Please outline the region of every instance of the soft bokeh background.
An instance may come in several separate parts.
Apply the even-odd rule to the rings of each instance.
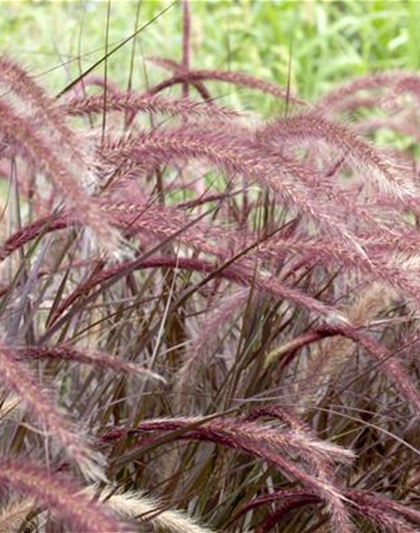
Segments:
[[[373,70],[395,68],[418,69],[420,60],[418,30],[420,26],[420,1],[309,1],[206,1],[191,1],[192,13],[193,67],[240,70],[285,84],[290,73],[292,87],[307,99],[317,97],[338,81]],[[53,91],[60,91],[67,82],[101,58],[105,50],[108,1],[32,2],[1,2],[0,35],[0,50],[6,51],[44,79],[44,83]],[[128,37],[132,32],[158,17],[141,32],[136,40],[133,74],[134,87],[141,88],[148,77],[150,83],[161,74],[142,61],[143,56],[156,55],[179,59],[181,48],[181,8],[179,2],[160,1],[128,1],[112,0],[110,6],[109,47]],[[129,42],[109,60],[110,78],[127,87],[134,41]],[[247,94],[246,105],[253,106],[253,101]],[[225,97],[233,98],[231,87]],[[159,17],[160,12],[172,4],[170,8]],[[97,70],[99,74],[103,72],[102,64]]]

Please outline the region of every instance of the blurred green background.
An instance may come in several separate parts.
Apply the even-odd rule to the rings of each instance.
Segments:
[[[239,70],[283,84],[287,82],[289,70],[293,89],[306,98],[316,98],[338,81],[377,69],[418,69],[420,58],[420,2],[416,1],[271,1],[267,0],[209,1],[191,1],[192,19],[192,65],[196,68],[213,68]],[[58,92],[71,80],[101,57],[105,50],[108,1],[1,2],[0,47],[39,76],[52,92]],[[111,47],[154,18],[167,6],[173,5],[139,34],[136,43],[133,76],[134,87],[140,88],[162,77],[162,72],[143,61],[143,56],[156,55],[179,59],[181,51],[181,7],[179,2],[163,1],[129,1],[111,0],[110,7],[109,43]],[[109,60],[109,76],[124,88],[128,83],[133,44],[132,40]],[[225,96],[232,99],[239,97],[229,93],[228,88]],[[103,75],[103,64],[95,72]],[[247,99],[247,105],[252,105],[252,100]]]

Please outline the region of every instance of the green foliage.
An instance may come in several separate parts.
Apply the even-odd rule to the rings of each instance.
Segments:
[[[195,1],[192,28],[192,63],[197,68],[213,68],[239,70],[283,84],[287,82],[290,70],[292,87],[307,99],[320,96],[337,81],[378,69],[417,68],[419,61],[418,23],[420,11],[419,2],[387,1],[244,1]],[[106,33],[108,1],[81,1],[53,2],[2,2],[2,17],[0,23],[0,46],[43,77],[47,86],[59,91],[65,78],[70,79],[103,55]],[[169,10],[139,35],[134,72],[134,86],[141,86],[145,80],[145,69],[153,79],[153,73],[142,64],[141,57],[158,54],[167,57],[179,56],[181,47],[181,11],[176,1]],[[111,1],[111,17],[109,31],[109,43],[118,43],[133,32],[138,19],[138,27],[145,24],[172,2],[163,0],[127,1]],[[127,85],[132,43],[116,54],[109,63],[110,77],[123,87]],[[238,102],[238,95],[224,95],[230,103]],[[255,100],[247,95],[246,105],[255,107]]]

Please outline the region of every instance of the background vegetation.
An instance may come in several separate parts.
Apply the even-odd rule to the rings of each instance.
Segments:
[[[192,1],[194,20],[192,26],[192,60],[196,67],[240,70],[284,84],[288,79],[291,56],[291,81],[293,88],[306,98],[318,97],[338,81],[375,70],[400,68],[416,69],[419,65],[418,18],[420,14],[420,4],[416,1],[286,1],[210,1]],[[79,69],[90,65],[102,55],[105,44],[108,5],[106,1],[32,2],[2,2],[2,18],[0,22],[0,43],[2,50],[9,52],[43,78],[42,82],[58,92],[63,85],[63,81],[78,73]],[[166,13],[139,34],[134,77],[135,83],[140,84],[144,78],[142,55],[181,56],[181,14],[176,2]],[[111,1],[111,18],[109,28],[109,43],[119,43],[138,27],[149,22],[171,3],[170,1]],[[110,61],[111,78],[123,86],[127,84],[130,70],[130,50],[132,43],[120,50]]]

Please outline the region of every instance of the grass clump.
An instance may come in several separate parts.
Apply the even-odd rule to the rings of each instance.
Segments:
[[[247,73],[217,68],[194,69],[190,58],[193,15],[186,0],[182,4],[182,58],[148,57],[149,65],[166,69],[160,79],[142,88],[126,90],[108,74],[107,61],[124,44],[111,46],[95,67],[105,66],[105,77],[87,67],[54,98],[33,76],[7,55],[0,57],[1,174],[8,185],[7,203],[1,218],[0,441],[1,531],[55,531],[112,532],[161,530],[174,532],[247,531],[289,533],[379,531],[401,533],[420,531],[418,504],[419,462],[420,368],[417,353],[420,297],[418,235],[420,196],[417,152],[420,76],[414,71],[393,70],[359,76],[310,101],[284,86]],[[215,85],[244,88],[276,103],[277,112],[268,116],[231,107],[216,96]],[[384,130],[396,141],[391,145],[380,143]]]

